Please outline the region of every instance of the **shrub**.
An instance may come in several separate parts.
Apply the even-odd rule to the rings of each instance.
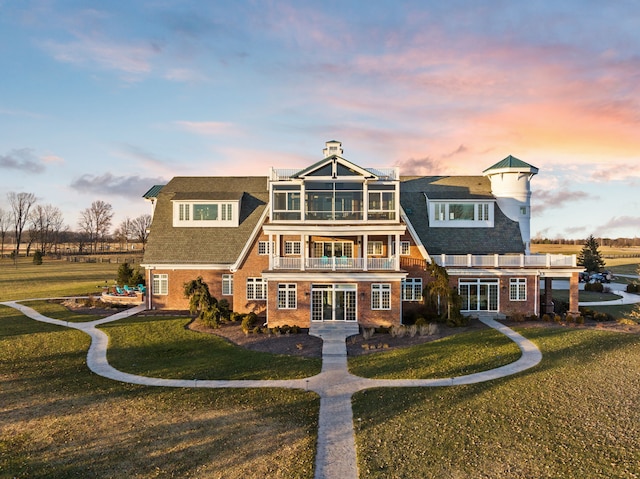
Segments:
[[[244,314],[232,311],[230,313],[229,320],[233,322],[241,321],[247,316]]]
[[[375,329],[373,328],[363,328],[362,332],[363,338],[365,341],[371,339],[375,332]]]
[[[407,327],[403,325],[394,325],[390,328],[389,332],[392,337],[394,337],[403,338],[407,332]]]
[[[579,324],[584,324],[585,320],[584,316],[580,315],[576,317],[576,323]]]
[[[242,330],[247,334],[256,326],[257,320],[257,316],[254,312],[247,314],[242,321],[241,326]]]
[[[638,293],[640,290],[640,286],[636,283],[631,283],[627,285],[626,290],[627,293]]]
[[[595,312],[593,316],[593,320],[599,322],[603,322],[614,321],[615,319],[611,314],[603,312]]]
[[[551,320],[551,318],[549,314],[545,313],[542,317],[542,321],[546,322],[550,322]]]
[[[617,321],[618,324],[625,325],[634,325],[638,324],[633,320],[628,318],[622,318]]]
[[[230,305],[227,299],[223,299],[219,300],[217,305],[221,319],[227,321],[230,319],[231,313],[230,309]]]
[[[561,316],[556,314],[553,319],[555,323],[560,323],[562,321],[562,317]]]
[[[41,251],[37,250],[36,250],[33,257],[33,264],[36,265],[41,265],[43,262],[43,255]]]
[[[601,294],[604,290],[604,285],[601,283],[596,283],[589,283],[585,284],[585,286],[584,290],[587,291],[600,292]]]
[[[457,316],[452,315],[452,317],[446,320],[446,322],[447,326],[452,327],[460,327],[468,325],[470,321],[470,317],[461,315]]]
[[[218,328],[221,323],[221,319],[219,314],[216,308],[209,308],[201,313],[199,319],[204,326],[211,328]]]
[[[417,318],[415,322],[415,325],[419,327],[425,326],[429,323],[428,322],[423,316],[421,316]]]
[[[418,326],[416,326],[415,324],[407,327],[407,331],[410,337],[413,338],[417,334],[418,330]]]
[[[524,314],[517,312],[511,314],[507,317],[511,320],[515,322],[523,322],[525,321],[525,317]]]

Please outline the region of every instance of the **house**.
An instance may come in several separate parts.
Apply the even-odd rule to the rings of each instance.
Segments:
[[[431,280],[425,266],[433,261],[447,269],[451,286],[457,288],[463,300],[463,314],[501,316],[514,314],[537,315],[551,307],[551,280],[558,277],[571,280],[570,310],[577,313],[578,273],[575,256],[530,254],[530,181],[539,169],[511,156],[488,168],[480,176],[401,176],[398,168],[365,168],[344,158],[341,142],[328,141],[321,160],[303,169],[271,169],[268,176],[226,177],[174,177],[167,185],[155,185],[144,196],[154,204],[154,214],[143,262],[150,287],[146,301],[148,309],[187,310],[188,299],[183,296],[183,284],[201,276],[217,299],[227,299],[235,312],[256,312],[271,326],[287,324],[307,327],[327,321],[342,321],[367,326],[401,324],[404,313],[421,305],[423,287]],[[547,292],[545,304],[540,304],[541,279]]]

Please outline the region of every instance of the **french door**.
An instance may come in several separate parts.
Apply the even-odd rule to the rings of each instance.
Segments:
[[[311,316],[313,321],[356,321],[356,298],[357,288],[355,284],[314,284],[311,288]]]
[[[480,279],[461,279],[459,282],[459,292],[462,300],[461,311],[498,311],[498,296],[499,284],[498,280]]]

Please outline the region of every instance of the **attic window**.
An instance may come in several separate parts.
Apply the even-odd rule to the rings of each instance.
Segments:
[[[205,227],[228,226],[238,226],[238,202],[225,202],[199,201],[197,202],[174,202],[173,226],[178,227]]]
[[[494,207],[494,202],[454,201],[449,202],[441,201],[431,202],[429,206],[429,224],[433,227],[493,227]]]

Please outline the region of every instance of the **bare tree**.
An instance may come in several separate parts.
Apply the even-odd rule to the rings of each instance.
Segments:
[[[6,237],[10,227],[10,217],[9,213],[4,210],[0,208],[0,238],[1,242],[0,253],[0,260],[4,259],[3,258],[4,252],[4,248]]]
[[[33,193],[29,193],[21,192],[22,193],[9,192],[7,196],[12,210],[12,218],[14,226],[15,240],[16,247],[14,259],[16,263],[19,255],[22,233],[28,218],[30,210],[37,200]]]
[[[59,241],[60,234],[64,229],[63,215],[60,209],[49,204],[47,205],[36,205],[30,215],[30,229],[33,241],[35,241],[38,246],[39,251],[44,254],[50,253],[53,248]]]
[[[82,231],[88,235],[89,239],[93,245],[93,252],[97,251],[98,242],[103,239],[108,235],[114,213],[113,213],[111,204],[99,200],[93,202],[91,206],[81,212],[81,215],[78,223]]]
[[[144,252],[152,220],[151,214],[144,214],[132,220],[133,226],[133,238],[142,243],[143,252]]]
[[[119,241],[121,249],[124,242],[125,246],[125,250],[128,251],[129,247],[129,240],[132,239],[133,233],[133,221],[128,217],[126,217],[115,230],[114,233],[115,238]]]

